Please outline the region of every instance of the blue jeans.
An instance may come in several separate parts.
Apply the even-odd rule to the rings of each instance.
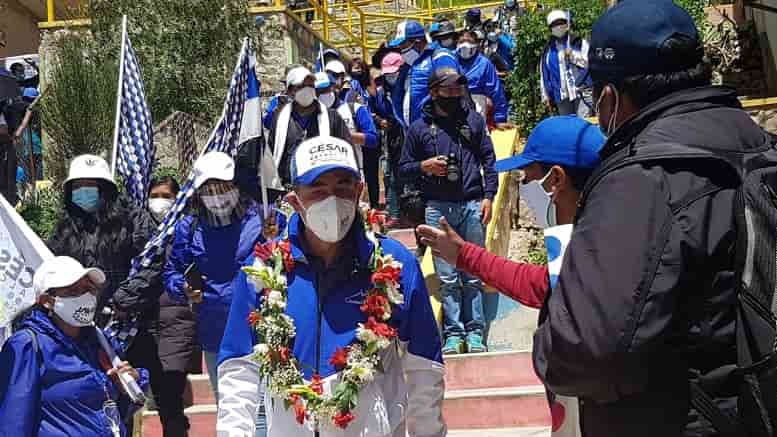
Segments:
[[[217,399],[218,399],[218,394],[217,390],[218,382],[217,364],[218,352],[212,352],[204,351],[204,356],[211,386]],[[264,393],[260,393],[259,400],[259,407],[256,419],[256,432],[255,437],[266,437],[267,433],[266,422],[266,417],[264,405]]]
[[[484,327],[483,302],[483,286],[481,281],[477,278],[457,269],[440,258],[434,256],[434,266],[441,283],[441,289],[443,312],[443,334],[446,339],[451,336],[465,337],[468,333],[482,335]],[[481,222],[480,205],[480,200],[456,202],[450,202],[430,200],[427,204],[426,213],[426,224],[439,228],[439,219],[444,216],[453,229],[465,240],[480,246],[484,246],[485,236],[484,228]]]

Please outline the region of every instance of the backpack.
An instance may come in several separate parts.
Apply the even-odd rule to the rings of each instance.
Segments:
[[[775,139],[772,135],[770,143],[759,149],[740,154],[670,143],[644,146],[634,149],[631,144],[605,160],[589,179],[579,201],[579,208],[583,207],[590,191],[604,176],[618,169],[639,163],[676,162],[681,159],[710,160],[728,167],[736,174],[738,186],[734,208],[736,232],[734,267],[737,297],[736,310],[736,340],[737,362],[689,379],[691,404],[719,433],[720,437],[777,437],[777,151]],[[671,206],[673,213],[677,213],[693,202],[717,191],[711,184],[693,191]],[[737,418],[720,409],[716,404],[711,393],[737,397]]]

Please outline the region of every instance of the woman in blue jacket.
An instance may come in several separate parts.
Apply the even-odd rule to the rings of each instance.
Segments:
[[[458,60],[467,79],[470,93],[477,105],[484,105],[487,98],[491,100],[494,110],[494,122],[498,128],[507,128],[509,107],[502,83],[492,62],[479,52],[479,44],[475,32],[469,31],[464,31],[458,41],[457,52]],[[485,117],[486,107],[478,107],[478,112]]]
[[[73,258],[61,256],[45,261],[35,273],[33,283],[39,298],[37,304],[17,318],[16,331],[3,346],[0,358],[0,433],[6,436],[60,437],[65,436],[94,437],[123,437],[127,435],[123,420],[130,413],[131,403],[117,383],[116,376],[127,371],[145,391],[148,385],[147,373],[144,369],[135,370],[125,362],[117,370],[112,368],[105,352],[100,346],[92,323],[97,305],[97,291],[106,281],[105,273],[95,268],[86,269]]]
[[[191,206],[192,214],[183,218],[176,226],[172,248],[165,267],[164,280],[166,291],[174,301],[197,303],[197,336],[203,351],[212,388],[217,392],[217,377],[216,360],[232,298],[232,282],[245,259],[252,254],[256,242],[264,242],[262,213],[259,206],[247,196],[242,194],[233,181],[235,176],[235,163],[229,156],[220,152],[209,152],[196,161],[193,170],[196,175],[194,182],[196,193]],[[185,275],[190,266],[201,275],[203,287],[196,289],[198,284],[189,284],[193,277]]]

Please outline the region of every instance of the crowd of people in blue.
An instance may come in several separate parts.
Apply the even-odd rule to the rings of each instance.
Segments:
[[[579,413],[568,436],[768,436],[775,423],[774,316],[769,317],[776,281],[766,259],[773,261],[774,219],[775,141],[744,113],[734,90],[712,85],[698,30],[689,14],[670,0],[624,0],[597,20],[590,42],[571,35],[571,14],[552,10],[547,17],[549,43],[539,63],[542,99],[558,113],[536,125],[521,154],[497,162],[489,132],[509,127],[510,108],[500,76],[504,50],[522,10],[507,0],[493,22],[482,22],[479,10],[468,11],[464,31],[443,20],[427,28],[406,20],[370,62],[323,50],[313,71],[297,64],[287,67],[283,92],[274,97],[263,115],[268,163],[278,174],[269,182],[270,212],[257,186],[257,163],[220,152],[206,152],[192,165],[194,193],[164,255],[130,277],[131,263],[173,206],[180,187],[169,176],[152,181],[147,208],[137,208],[120,191],[104,158],[87,154],[73,159],[64,185],[62,214],[47,244],[56,256],[39,266],[32,281],[39,300],[14,320],[14,333],[0,351],[0,436],[130,436],[137,406],[122,387],[128,378],[153,394],[165,437],[194,435],[184,412],[188,374],[204,363],[218,404],[216,432],[219,437],[388,436],[444,437],[448,432],[443,415],[445,355],[486,352],[483,282],[525,305],[541,310],[532,353],[534,368],[548,392],[554,432],[566,428],[556,400],[563,396]],[[542,228],[573,227],[559,276],[549,277],[549,267],[505,260],[483,249],[501,171],[523,170],[520,192]],[[385,227],[414,226],[421,249],[430,248],[442,289],[442,326],[438,328],[417,254],[374,230],[385,207]],[[133,317],[139,321],[132,345],[112,364],[93,325]],[[581,117],[598,115],[599,127]],[[381,173],[387,204],[380,199]]]

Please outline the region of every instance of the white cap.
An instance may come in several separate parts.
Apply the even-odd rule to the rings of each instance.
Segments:
[[[193,166],[194,178],[193,184],[195,189],[199,188],[207,181],[212,179],[224,181],[233,181],[235,172],[235,164],[233,159],[225,153],[221,152],[208,152],[197,159]]]
[[[346,73],[346,70],[344,65],[341,61],[337,60],[332,60],[326,64],[325,69],[326,71],[330,71],[336,74],[342,74]]]
[[[547,24],[549,27],[552,23],[556,21],[561,20],[569,21],[569,17],[566,11],[558,10],[553,10],[548,14],[547,19]]]
[[[317,136],[309,139],[301,143],[294,153],[290,168],[291,178],[294,184],[310,185],[324,173],[338,169],[347,170],[360,180],[360,173],[355,156],[354,147],[344,140],[329,136]]]
[[[323,89],[328,88],[332,86],[329,76],[326,72],[319,72],[315,74],[315,89]]]
[[[87,275],[90,280],[98,286],[102,286],[106,280],[105,274],[99,268],[84,268],[81,263],[71,257],[63,256],[58,256],[47,260],[42,263],[35,272],[33,278],[33,286],[36,293],[41,294],[51,289],[70,286],[74,284]]]
[[[78,179],[97,179],[107,181],[115,185],[107,162],[102,158],[95,155],[85,154],[74,158],[70,164],[68,176],[65,183]]]
[[[301,85],[307,77],[312,77],[313,75],[310,70],[304,67],[298,67],[289,71],[286,77],[286,87]]]

